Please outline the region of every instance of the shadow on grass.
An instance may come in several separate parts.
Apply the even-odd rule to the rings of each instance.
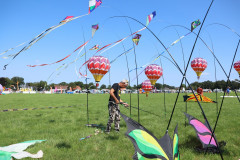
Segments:
[[[120,138],[118,137],[120,136],[116,135],[113,136],[110,135],[105,138],[108,140],[118,140]]]
[[[49,123],[54,123],[56,121],[54,120],[49,120]]]
[[[41,114],[38,114],[34,116],[38,117],[41,117],[43,115]]]
[[[202,145],[200,141],[198,140],[196,136],[190,135],[189,134],[187,141],[186,141],[183,143],[179,144],[179,148],[185,149],[189,149],[195,151],[193,152],[200,155],[201,154],[205,154],[205,150],[202,149]],[[227,156],[225,155],[230,155],[230,153],[225,147],[220,145],[220,149],[223,154],[223,155]],[[218,153],[213,153],[209,150],[208,149],[207,155],[214,154],[220,154]]]
[[[67,142],[62,142],[55,145],[55,147],[60,148],[58,149],[63,148],[69,149],[70,147],[71,149],[71,145],[66,143]]]

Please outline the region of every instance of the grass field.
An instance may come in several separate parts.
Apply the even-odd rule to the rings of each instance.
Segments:
[[[66,106],[72,106],[71,108],[67,107],[61,108],[41,109],[22,111],[0,112],[0,146],[4,146],[29,140],[43,139],[47,141],[29,148],[27,151],[34,153],[41,149],[44,153],[44,159],[49,160],[107,160],[131,160],[134,153],[134,148],[130,140],[124,134],[127,130],[125,122],[121,120],[121,125],[120,133],[115,133],[113,130],[109,135],[102,133],[85,140],[79,141],[79,139],[94,133],[96,128],[86,127],[87,122],[86,101],[86,94],[72,95],[61,94],[49,95],[40,94],[32,95],[13,94],[9,95],[0,95],[0,110],[18,108],[18,109],[25,108],[55,107]],[[240,115],[240,105],[236,98],[226,98],[223,107],[222,111],[215,135],[219,141],[225,141],[227,144],[224,149],[223,155],[225,160],[238,160],[240,157]],[[140,123],[152,132],[158,138],[162,137],[165,133],[174,102],[177,94],[166,94],[166,101],[167,111],[165,119],[163,100],[163,94],[150,94],[147,99],[144,95],[140,95],[140,108],[157,114],[161,117],[154,116],[144,112],[140,112]],[[179,143],[179,147],[181,159],[188,160],[201,160],[205,159],[214,160],[220,159],[220,155],[199,153],[195,151],[195,147],[202,145],[196,137],[194,129],[189,125],[185,127],[185,117],[183,113],[185,110],[185,105],[181,93],[169,130],[171,138],[175,127],[178,123]],[[89,115],[91,124],[98,124],[106,126],[108,118],[108,111],[107,106],[109,95],[105,94],[98,95],[94,94],[89,94]],[[216,120],[216,104],[206,103],[201,103],[212,128]],[[188,113],[202,121],[204,121],[197,103],[193,102],[188,102]],[[132,93],[132,105],[137,107],[137,95]],[[132,108],[132,118],[137,121],[137,110]],[[129,94],[120,96],[123,100],[129,103]],[[204,95],[215,100],[215,93],[209,93]],[[129,111],[121,106],[121,112],[129,116]],[[221,100],[219,94],[219,101]]]

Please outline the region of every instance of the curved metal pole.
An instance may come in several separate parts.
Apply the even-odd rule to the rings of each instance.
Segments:
[[[214,138],[214,133],[219,119],[221,112],[223,104],[224,98],[226,93],[225,91],[222,99],[220,108],[218,113],[217,120],[216,120],[214,128],[212,132],[211,138],[208,145],[211,143],[212,138]],[[235,56],[236,58],[236,53],[237,53],[240,42],[240,39],[239,42],[238,42],[236,50],[233,58],[231,67],[229,73],[227,81],[227,87],[228,85],[230,80],[229,80],[232,68],[234,64]],[[208,149],[208,146],[205,152],[205,155]]]
[[[142,23],[136,19],[128,16],[117,16],[111,17],[109,18],[122,17],[126,17],[131,19],[146,27],[147,30],[148,28],[148,31],[152,33],[152,34],[160,43],[165,49],[173,60],[177,66],[177,67],[182,74],[183,76],[179,90],[182,84],[184,79],[186,80],[196,99],[202,112],[203,116],[205,120],[209,126],[210,127],[210,131],[212,131],[212,130],[205,114],[202,107],[195,94],[190,84],[185,76],[185,75],[187,71],[188,66],[192,55],[197,41],[203,25],[210,9],[214,1],[215,0],[212,0],[212,1],[208,9],[201,26],[197,36],[194,44],[188,61],[187,66],[184,72],[184,74],[182,71],[175,60],[165,46],[157,36],[147,27]],[[167,129],[167,132],[172,118],[172,116],[173,114],[175,109],[179,94],[180,91],[179,91],[174,105],[173,109],[169,122]],[[221,159],[223,159],[222,153],[220,152]],[[219,146],[217,142],[217,149],[218,148],[219,150]],[[215,137],[214,136],[215,141],[218,142],[216,141]]]
[[[208,49],[212,54],[220,66],[224,73],[227,78],[228,78],[228,76],[225,70],[220,62],[214,53],[210,48],[200,36],[199,37],[199,38]],[[175,26],[176,26],[184,28],[188,30],[191,30],[186,27],[181,25],[172,25],[168,27]],[[240,99],[235,89],[234,88],[235,94],[237,97],[240,103]],[[191,33],[195,33],[193,34],[198,35],[194,32]],[[231,84],[232,84],[231,80],[230,83]]]

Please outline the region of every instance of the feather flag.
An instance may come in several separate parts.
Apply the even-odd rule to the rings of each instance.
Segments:
[[[133,37],[132,41],[133,41],[137,46],[141,37],[141,34],[137,34]]]
[[[150,22],[156,15],[156,11],[152,12],[149,16],[148,14],[147,19],[146,26],[148,26]]]
[[[99,29],[99,25],[97,23],[96,25],[92,25],[92,38],[94,36],[95,32]]]
[[[89,13],[87,14],[89,14],[95,9],[99,6],[101,5],[102,1],[103,0],[89,0]]]

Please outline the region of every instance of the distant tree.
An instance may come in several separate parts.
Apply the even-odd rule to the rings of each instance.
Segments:
[[[72,90],[74,87],[75,89],[77,85],[75,84],[77,83],[72,82],[68,84],[69,90],[71,86]]]
[[[73,82],[77,85],[75,86],[79,86],[83,89],[84,88],[86,88],[86,87],[83,82],[79,81],[75,81],[77,82]]]
[[[11,86],[12,82],[9,78],[5,77],[1,77],[0,80],[0,84],[5,87],[9,88]]]
[[[104,84],[102,84],[100,88],[101,89],[106,89],[106,85]]]
[[[126,88],[131,90],[132,88],[129,84]]]
[[[111,89],[111,85],[107,85],[109,86],[106,88]]]
[[[55,85],[56,84],[52,83],[48,86],[52,87],[52,89],[55,89]]]
[[[62,82],[58,84],[62,86],[66,86],[69,85],[65,82]]]
[[[155,83],[155,87],[158,89],[162,89],[162,84],[158,83]]]
[[[24,78],[20,77],[14,77],[10,80],[12,81],[12,85],[14,85],[17,90],[18,90],[18,89],[20,85],[24,85],[25,83],[24,82]],[[17,89],[17,87],[18,87],[18,88]]]
[[[96,89],[96,85],[92,82],[91,81],[88,85],[88,89]]]
[[[47,82],[45,81],[39,81],[41,82],[37,82],[36,86],[38,91],[42,91],[45,87],[46,90]]]

